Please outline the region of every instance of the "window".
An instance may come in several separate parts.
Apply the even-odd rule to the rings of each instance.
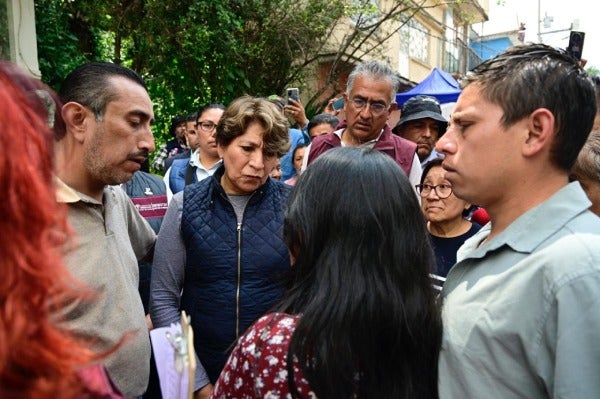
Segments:
[[[426,64],[429,64],[429,38],[430,32],[425,26],[413,18],[404,24],[400,30],[401,40],[404,45],[403,47],[410,57],[414,58]]]

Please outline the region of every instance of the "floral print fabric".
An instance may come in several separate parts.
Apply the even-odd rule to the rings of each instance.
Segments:
[[[300,317],[281,313],[273,313],[262,317],[241,337],[229,358],[215,386],[212,398],[227,399],[263,398],[267,399],[284,398],[291,398],[288,385],[287,354],[290,340]],[[301,397],[311,399],[317,398],[295,363],[294,368],[295,376],[294,380]]]

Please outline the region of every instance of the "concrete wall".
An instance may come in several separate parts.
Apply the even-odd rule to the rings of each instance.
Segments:
[[[8,49],[4,48],[0,48],[0,55],[4,58],[9,60],[15,63],[35,77],[40,79],[41,75],[39,68],[36,37],[34,0],[0,0],[0,6],[6,7],[6,21],[0,21],[0,29],[3,30],[2,34],[8,34]],[[2,13],[0,13],[0,18],[2,18]]]

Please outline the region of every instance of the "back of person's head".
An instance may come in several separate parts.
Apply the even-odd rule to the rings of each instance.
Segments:
[[[593,126],[593,130],[600,130],[600,75],[595,75],[591,77],[594,84],[596,96],[596,104],[597,108],[596,110],[596,114]]]
[[[592,202],[591,210],[600,216],[600,130],[593,130],[590,134],[587,141],[580,152],[571,172],[571,177],[580,182],[588,197]]]
[[[400,79],[398,75],[389,65],[383,62],[375,60],[371,60],[359,64],[353,69],[348,78],[346,92],[349,97],[357,77],[369,77],[378,80],[387,80],[392,85],[392,89],[390,93],[390,104],[396,102],[395,96],[400,83]]]
[[[596,181],[600,184],[600,131],[596,130],[591,132],[578,157],[576,162],[573,167],[572,172]]]
[[[437,360],[441,338],[441,322],[429,276],[435,262],[419,204],[407,177],[391,158],[375,150],[350,147],[340,147],[328,151],[316,160],[299,178],[291,194],[284,224],[284,236],[295,260],[289,290],[282,301],[280,311],[302,315],[292,338],[288,358],[292,355],[300,359],[300,366],[317,397],[348,398],[355,396],[362,398],[437,398]],[[292,374],[289,363],[287,373]]]
[[[339,123],[339,119],[334,115],[326,113],[322,113],[314,116],[309,122],[307,126],[307,130],[310,134],[311,129],[317,126],[321,125],[326,124],[330,125],[334,130]]]
[[[263,152],[277,156],[278,158],[284,155],[288,151],[290,146],[289,131],[289,122],[278,107],[267,99],[248,96],[244,96],[236,99],[226,108],[217,126],[215,136],[217,144],[226,147],[237,137],[243,135],[246,131],[249,125],[255,122],[260,124],[264,130],[263,137]]]
[[[511,47],[496,57],[484,62],[470,71],[461,82],[464,87],[475,82],[480,85],[482,94],[491,102],[500,106],[504,112],[502,123],[507,128],[539,108],[547,109],[554,114],[556,131],[552,151],[552,162],[560,168],[567,170],[571,168],[592,127],[596,111],[596,97],[593,83],[578,62],[564,51],[542,44],[531,44]]]
[[[63,103],[76,102],[89,108],[93,111],[97,120],[101,120],[106,109],[107,104],[115,99],[116,94],[115,87],[111,84],[110,79],[114,77],[120,77],[128,79],[138,84],[148,91],[146,84],[140,75],[136,72],[126,67],[112,63],[106,62],[92,62],[81,65],[68,74],[62,83],[59,92],[60,97]]]
[[[597,109],[600,110],[600,75],[592,75],[591,78],[594,84],[596,91],[596,97]]]
[[[226,107],[223,104],[219,103],[211,103],[201,106],[199,109],[196,113],[196,119],[201,118],[204,113],[205,112],[211,109],[218,109],[225,110]]]
[[[63,265],[62,253],[71,233],[66,217],[66,208],[55,200],[55,188],[53,182],[53,133],[48,123],[52,121],[53,108],[47,100],[56,97],[52,91],[11,64],[2,62],[0,67],[0,147],[3,153],[0,157],[0,178],[2,189],[0,208],[0,228],[4,237],[0,242],[0,257],[2,261],[2,277],[0,281],[0,388],[0,397],[21,398],[74,397],[81,391],[82,385],[74,370],[91,361],[93,355],[71,336],[51,321],[51,315],[66,301],[78,298],[72,289],[77,285]]]

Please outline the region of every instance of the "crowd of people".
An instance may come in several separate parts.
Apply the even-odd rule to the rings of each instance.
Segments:
[[[152,131],[153,107],[144,78],[131,69],[108,62],[87,62],[67,75],[57,93],[8,62],[0,62],[0,140],[7,152],[0,162],[3,185],[2,226],[6,236],[0,243],[5,275],[0,293],[0,398],[161,398],[148,331],[179,322],[182,309],[191,317],[197,366],[193,381],[194,398],[587,398],[600,397],[600,349],[595,346],[600,328],[600,129],[594,122],[600,112],[600,78],[590,78],[577,61],[563,51],[541,44],[515,46],[474,68],[461,81],[462,91],[449,118],[443,114],[436,97],[416,95],[400,107],[396,102],[399,77],[388,64],[376,60],[359,63],[348,76],[346,91],[310,120],[300,100],[242,95],[228,104],[207,104],[192,114],[172,117],[171,140],[156,150]],[[390,116],[400,111],[399,123],[390,127]]]

